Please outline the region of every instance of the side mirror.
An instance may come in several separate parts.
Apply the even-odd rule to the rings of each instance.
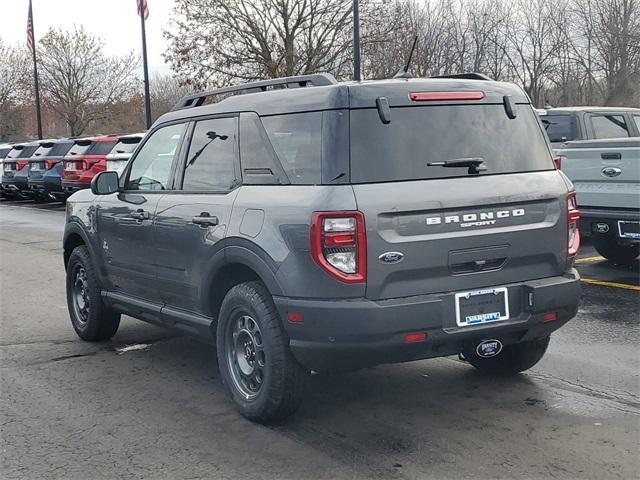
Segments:
[[[91,186],[91,190],[93,194],[98,195],[107,195],[118,191],[119,187],[119,180],[118,173],[114,171],[102,171],[92,179]]]

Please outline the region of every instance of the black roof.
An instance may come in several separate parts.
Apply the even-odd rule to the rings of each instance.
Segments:
[[[185,106],[191,99],[198,98],[209,93],[191,95],[181,100],[174,110],[160,117],[156,123],[163,123],[188,118],[225,113],[250,111],[262,116],[320,110],[375,107],[377,98],[384,97],[388,99],[390,106],[415,106],[416,102],[409,98],[410,92],[437,92],[484,91],[484,98],[472,103],[502,103],[504,95],[510,95],[516,103],[530,103],[530,99],[522,89],[514,84],[469,78],[418,78],[335,83],[316,86],[302,86],[298,88],[281,88],[229,96],[216,103],[194,107]],[[432,101],[428,104],[455,104],[461,101]],[[252,92],[249,84],[245,90],[235,86],[235,91]]]

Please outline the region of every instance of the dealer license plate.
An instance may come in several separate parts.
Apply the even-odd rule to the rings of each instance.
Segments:
[[[456,320],[458,326],[467,326],[487,323],[509,319],[508,296],[508,292],[506,287],[497,287],[499,288],[484,289],[457,293],[455,296]]]
[[[619,236],[623,238],[640,239],[640,222],[636,221],[618,221]]]

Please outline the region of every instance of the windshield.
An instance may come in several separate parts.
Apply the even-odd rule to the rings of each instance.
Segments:
[[[502,105],[485,104],[481,105],[462,105],[399,107],[391,109],[391,123],[383,124],[376,109],[350,110],[351,138],[351,179],[353,183],[361,183],[426,179],[467,176],[469,167],[463,160],[462,167],[427,165],[433,163],[469,159],[482,162],[481,175],[547,170],[554,168],[550,153],[534,112],[529,106],[519,105],[517,118],[509,119]]]

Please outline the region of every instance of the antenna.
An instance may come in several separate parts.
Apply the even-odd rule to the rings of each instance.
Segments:
[[[415,35],[409,56],[405,67],[396,73],[393,78],[411,78],[409,71],[410,66],[412,58],[414,53],[418,38],[418,35]]]

